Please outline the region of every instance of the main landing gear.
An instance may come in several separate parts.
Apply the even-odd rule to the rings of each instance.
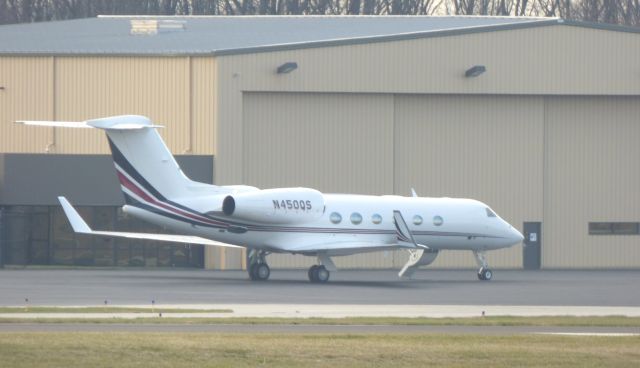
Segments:
[[[329,269],[328,271],[324,265],[314,265],[309,268],[308,273],[309,280],[313,283],[325,283],[329,280],[330,274]]]
[[[482,251],[473,251],[477,263],[479,267],[478,273],[477,275],[479,280],[485,281],[489,281],[493,278],[493,273],[491,269],[489,269],[484,252]]]
[[[269,279],[270,273],[270,269],[266,261],[266,257],[269,253],[263,250],[253,249],[249,251],[248,257],[249,265],[247,269],[250,279],[254,281],[265,281]]]
[[[330,256],[325,253],[318,253],[317,258],[318,264],[310,267],[308,271],[308,277],[311,283],[326,283],[329,279],[330,275],[330,271],[338,271]]]

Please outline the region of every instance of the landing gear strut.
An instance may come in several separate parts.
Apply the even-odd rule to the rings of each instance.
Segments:
[[[487,261],[485,255],[483,251],[473,251],[477,263],[479,267],[478,273],[477,275],[479,280],[485,281],[489,281],[493,278],[493,273],[491,269],[490,270]]]
[[[248,258],[248,273],[251,280],[256,281],[265,281],[269,278],[270,274],[270,269],[266,261],[266,257],[269,253],[263,250],[253,249],[249,251]]]
[[[308,274],[309,280],[313,283],[325,283],[329,280],[330,274],[330,272],[326,269],[324,265],[314,265],[309,268]]]

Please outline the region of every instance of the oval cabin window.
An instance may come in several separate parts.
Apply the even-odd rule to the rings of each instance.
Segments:
[[[350,219],[353,224],[359,224],[362,222],[362,218],[361,214],[355,212],[351,214]]]
[[[416,225],[421,225],[423,222],[423,220],[421,216],[417,215],[416,214],[413,218],[413,223]]]
[[[441,226],[443,223],[443,218],[440,216],[435,216],[433,219],[433,224],[436,226]]]
[[[332,212],[330,216],[330,221],[335,224],[337,224],[341,222],[342,218],[340,214],[336,212]]]
[[[376,224],[380,224],[382,221],[382,216],[378,214],[373,214],[371,219],[372,223]]]

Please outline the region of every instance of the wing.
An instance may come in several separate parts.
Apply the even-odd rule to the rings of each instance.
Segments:
[[[65,197],[58,197],[65,213],[73,229],[76,233],[108,237],[116,237],[136,239],[143,239],[161,241],[195,244],[236,248],[244,248],[239,246],[233,245],[212,240],[196,236],[161,234],[138,233],[107,231],[95,231],[91,229]]]
[[[380,251],[402,249],[414,249],[415,247],[411,245],[396,243],[355,242],[351,241],[344,241],[342,242],[334,242],[311,244],[302,246],[298,246],[294,248],[287,247],[285,252],[294,253],[299,253],[307,255],[326,254],[332,256],[350,255],[353,254]]]

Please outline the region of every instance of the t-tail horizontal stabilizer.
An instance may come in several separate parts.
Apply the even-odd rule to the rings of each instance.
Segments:
[[[132,233],[126,232],[100,231],[95,231],[91,229],[65,197],[60,196],[58,199],[73,229],[76,233],[107,237],[117,237],[135,239],[141,239],[192,244],[199,244],[211,246],[216,246],[238,248],[242,247],[195,236],[176,235],[166,234]]]
[[[120,116],[117,116],[81,121],[16,121],[16,123],[25,125],[51,127],[76,128],[95,128],[107,130],[137,130],[147,128],[162,128],[162,126],[153,124],[149,119],[143,116],[133,115],[124,115]]]

